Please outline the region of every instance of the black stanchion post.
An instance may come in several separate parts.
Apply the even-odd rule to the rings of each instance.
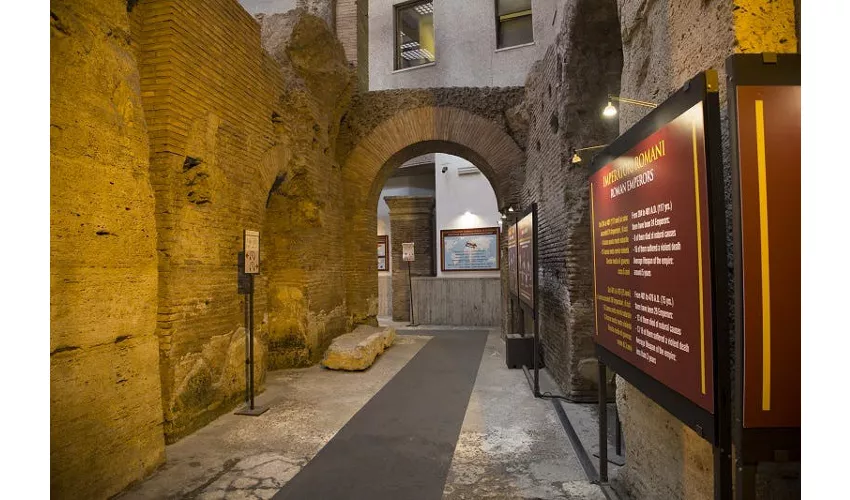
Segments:
[[[249,347],[249,383],[250,405],[251,410],[255,410],[254,397],[254,274],[249,274],[250,285],[250,289],[248,297],[249,303],[249,319],[248,323]]]
[[[607,450],[607,392],[606,369],[605,364],[600,361],[598,363],[598,401],[599,435],[599,483],[608,483],[608,473],[607,469],[608,463]]]
[[[615,430],[615,451],[617,455],[622,456],[622,435],[621,424],[616,404],[615,404],[614,408],[615,422],[616,427]]]
[[[536,309],[532,314],[534,325],[534,332],[533,353],[534,385],[533,389],[535,397],[540,396],[539,381],[539,357],[540,355],[539,338],[538,322]],[[535,292],[535,302],[536,300],[536,290]]]
[[[248,381],[250,377],[251,370],[250,365],[250,348],[251,338],[248,332],[251,315],[250,299],[248,294],[244,293],[244,321],[246,333],[245,340],[245,353],[246,357],[245,362],[245,378],[246,382],[245,389],[245,404],[248,405],[251,397],[251,390]],[[244,275],[244,279],[247,281],[249,275]]]
[[[406,261],[408,262],[409,291],[409,306],[410,310],[411,326],[415,326],[414,310],[413,293],[412,288],[411,265],[410,261]]]
[[[259,407],[255,406],[254,382],[254,274],[259,273],[259,232],[245,230],[243,234],[243,240],[244,250],[239,257],[239,272],[238,277],[239,287],[239,293],[245,295],[246,354],[246,406],[234,413],[240,415],[259,416],[269,409],[265,406]]]
[[[532,217],[532,238],[533,250],[532,255],[533,263],[532,270],[533,296],[532,305],[533,309],[532,316],[534,324],[534,350],[533,354],[534,358],[534,396],[540,397],[539,382],[539,359],[542,354],[543,350],[540,344],[539,331],[539,301],[538,297],[539,293],[538,282],[539,265],[538,232],[538,211],[536,203],[532,203],[531,211]]]

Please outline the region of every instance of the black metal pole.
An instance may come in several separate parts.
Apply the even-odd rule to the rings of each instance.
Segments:
[[[250,299],[248,294],[244,294],[245,299],[244,306],[245,310],[244,314],[245,318],[245,356],[246,354],[245,363],[245,379],[246,383],[245,388],[245,405],[249,404],[250,400],[250,386],[249,382],[250,376],[250,348],[251,340],[249,332],[250,328],[250,319],[251,315],[250,308]]]
[[[254,313],[253,309],[254,303],[254,277],[252,273],[250,276],[250,290],[248,295],[249,299],[249,319],[248,323],[249,327],[249,381],[250,403],[250,408],[252,411],[255,407],[254,402],[254,327]]]
[[[598,391],[599,445],[599,480],[600,484],[608,482],[608,473],[607,469],[608,463],[607,450],[607,392],[606,369],[605,364],[600,361],[598,363]]]
[[[537,311],[535,310],[532,315],[534,326],[533,358],[534,380],[534,396],[536,397],[540,396],[539,383],[539,357],[540,353],[539,342],[539,334],[537,316]],[[535,303],[536,301],[536,291],[535,289]]]
[[[622,456],[622,439],[621,422],[619,418],[619,414],[616,403],[614,407],[615,425],[616,425],[615,432],[615,451],[618,456]]]
[[[409,304],[410,310],[411,326],[415,326],[413,298],[412,284],[411,269],[411,264],[409,260],[408,262],[409,290]]]
[[[539,294],[538,281],[539,264],[538,233],[538,213],[537,204],[533,203],[531,208],[532,218],[532,235],[533,253],[532,257],[533,263],[533,277],[532,281],[533,291],[533,311],[532,315],[535,341],[534,342],[534,387],[535,397],[540,397],[539,382],[539,357],[542,353],[539,336],[539,302],[538,298]]]

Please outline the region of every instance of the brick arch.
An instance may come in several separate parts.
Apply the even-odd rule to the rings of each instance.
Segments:
[[[403,111],[393,115],[375,127],[353,147],[343,163],[343,173],[347,190],[362,193],[371,187],[377,181],[380,188],[395,168],[405,160],[427,152],[445,152],[463,157],[476,164],[490,181],[501,206],[515,201],[516,189],[525,161],[525,154],[503,128],[489,120],[474,113],[459,108],[427,106]],[[425,145],[417,150],[412,146]],[[445,149],[439,151],[427,147]]]
[[[454,107],[424,106],[399,112],[390,116],[373,128],[354,145],[342,163],[348,221],[346,240],[347,272],[349,276],[347,295],[349,310],[354,321],[368,320],[377,314],[377,275],[374,269],[374,242],[377,224],[376,209],[381,189],[394,170],[407,160],[426,153],[439,152],[463,157],[477,166],[491,183],[500,207],[517,203],[525,162],[525,154],[503,127],[475,113]]]

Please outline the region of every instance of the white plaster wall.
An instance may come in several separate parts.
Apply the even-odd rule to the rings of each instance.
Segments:
[[[501,220],[494,191],[484,174],[458,175],[458,168],[473,166],[470,162],[455,156],[443,154],[435,154],[436,223],[437,259],[437,276],[443,278],[500,277],[500,271],[451,272],[443,273],[440,266],[442,250],[440,239],[440,231],[444,229],[460,229],[486,227],[499,227]],[[443,166],[447,167],[447,171],[442,173]]]
[[[267,14],[284,13],[296,7],[297,0],[239,0],[239,2],[247,12],[253,15],[260,14],[260,13]]]
[[[532,0],[532,10],[535,41],[533,45],[496,50],[495,0],[434,0],[435,47],[436,64],[394,71],[394,4],[404,3],[404,0],[369,0],[369,90],[465,86],[522,86],[532,64],[544,54],[547,47],[553,40],[559,26],[565,0]]]

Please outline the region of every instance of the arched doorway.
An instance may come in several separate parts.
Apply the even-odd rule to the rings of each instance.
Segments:
[[[458,326],[498,326],[501,320],[500,237],[502,220],[493,186],[474,164],[460,157],[443,153],[428,153],[405,162],[393,172],[382,187],[377,203],[378,279],[378,317],[384,324],[394,321],[411,321],[411,306],[415,324]],[[402,260],[402,247],[405,242],[414,242],[416,259],[413,263]],[[409,289],[413,290],[414,300],[410,300]]]
[[[347,303],[353,320],[373,322],[377,314],[378,282],[374,270],[377,223],[376,211],[381,190],[393,171],[405,162],[427,153],[444,153],[462,158],[475,165],[488,180],[493,188],[499,209],[506,206],[518,199],[517,188],[522,177],[526,155],[510,135],[506,127],[473,112],[453,107],[429,106],[399,111],[375,126],[355,143],[342,164],[346,193],[347,228],[345,241],[346,251],[346,271],[350,279],[347,291]]]

